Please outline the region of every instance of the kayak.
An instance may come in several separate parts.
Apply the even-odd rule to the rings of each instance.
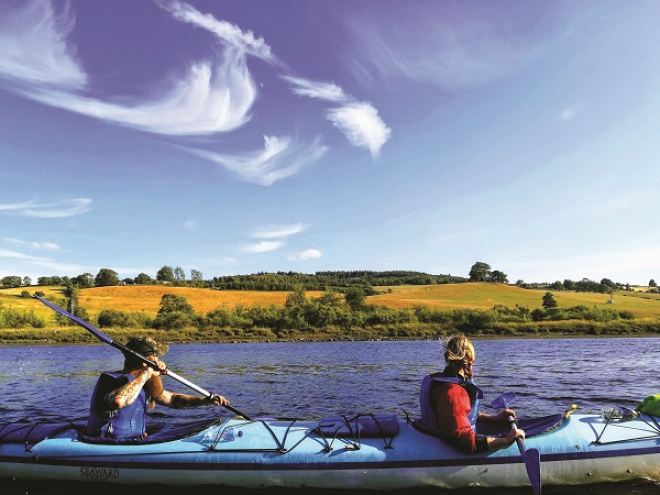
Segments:
[[[75,422],[63,424],[36,424],[17,422],[0,425],[0,478],[14,478],[33,481],[52,480],[97,483],[139,484],[150,483],[181,486],[208,485],[248,488],[282,487],[332,489],[407,489],[421,487],[456,489],[475,486],[492,487],[519,487],[531,485],[521,453],[516,445],[500,450],[469,455],[459,451],[442,440],[419,429],[411,418],[389,414],[366,414],[308,420],[261,418],[226,418],[183,426],[170,426],[151,433],[146,439],[126,441],[120,444],[85,437]],[[630,417],[608,417],[567,413],[519,422],[527,430],[526,447],[540,451],[542,485],[584,485],[594,483],[645,480],[660,481],[660,426],[654,416],[636,414]]]

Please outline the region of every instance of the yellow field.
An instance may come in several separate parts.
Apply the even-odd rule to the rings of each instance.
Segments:
[[[403,286],[388,288],[383,286],[377,289],[382,292],[391,289],[392,293],[368,297],[368,303],[400,308],[411,307],[422,304],[441,310],[448,310],[466,308],[490,309],[497,304],[514,308],[517,304],[530,310],[541,307],[543,296],[548,290],[525,289],[501,284],[466,283],[429,286]],[[560,308],[581,305],[602,308],[610,308],[619,311],[626,310],[641,318],[660,317],[660,295],[632,292],[618,292],[614,294],[614,304],[608,304],[609,294],[580,293],[569,291],[551,291]]]
[[[219,291],[221,290],[160,286],[126,286],[122,287],[104,287],[81,290],[79,294],[79,304],[87,309],[93,315],[103,309],[116,309],[128,312],[143,312],[156,316],[162,296],[166,294],[175,294],[186,298],[189,304],[199,313],[206,313],[224,305],[230,308],[240,305],[249,306],[267,306],[271,304],[283,305],[290,292],[278,291],[269,292],[263,291]],[[307,297],[317,297],[322,293],[310,291]]]
[[[156,316],[162,296],[166,294],[174,294],[184,297],[197,313],[206,313],[223,305],[232,308],[238,305],[253,306],[283,305],[290,293],[282,291],[267,292],[263,291],[225,291],[206,289],[162,286],[122,286],[81,289],[79,293],[79,304],[87,310],[90,316],[97,315],[102,309],[115,309],[127,312],[144,312],[151,316]],[[63,297],[64,287],[29,287],[31,288],[4,289],[0,290],[0,306],[23,310],[34,310],[37,314],[47,317],[52,315],[52,311],[33,298],[20,297],[21,291],[28,290],[31,294],[36,291],[42,291],[48,296]],[[307,297],[319,297],[323,292],[309,291]]]
[[[239,291],[223,291],[208,289],[182,288],[163,286],[119,286],[79,290],[79,304],[87,310],[90,316],[95,316],[103,309],[116,309],[128,312],[143,312],[154,317],[158,310],[161,298],[165,294],[176,294],[186,298],[197,313],[204,313],[224,305],[231,308],[238,305],[251,306],[283,305],[289,292]],[[531,309],[541,307],[542,298],[547,290],[532,290],[499,284],[467,283],[429,286],[378,287],[379,291],[388,293],[367,298],[367,303],[399,308],[413,307],[420,304],[443,310],[467,308],[490,309],[497,304],[514,308],[516,304]],[[618,292],[614,294],[614,304],[607,304],[610,296],[606,294],[580,293],[564,291],[551,291],[561,308],[579,305],[629,311],[639,318],[660,318],[660,295],[632,292]],[[50,319],[52,311],[33,299],[19,296],[24,289],[30,292],[41,291],[48,295],[62,297],[64,287],[31,287],[14,289],[0,289],[0,306],[23,310],[33,310],[39,315]],[[307,297],[319,297],[322,292],[308,291]]]

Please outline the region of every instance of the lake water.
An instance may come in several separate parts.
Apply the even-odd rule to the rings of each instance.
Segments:
[[[163,359],[172,370],[207,390],[225,395],[235,408],[251,416],[314,418],[341,413],[388,412],[418,414],[418,393],[420,380],[424,375],[442,368],[442,347],[438,341],[401,342],[348,342],[225,344],[174,344]],[[617,338],[613,339],[532,339],[476,340],[475,380],[485,391],[487,404],[503,392],[515,392],[518,397],[513,406],[521,417],[562,412],[572,404],[577,404],[581,413],[598,413],[603,407],[624,406],[632,408],[647,395],[660,392],[660,385],[656,377],[660,338]],[[38,346],[0,346],[0,423],[22,418],[58,421],[87,416],[90,395],[100,371],[120,369],[122,362],[121,353],[107,345]],[[88,493],[90,486],[28,484],[13,480],[1,480],[0,493],[8,495],[67,493]],[[623,495],[660,493],[660,487],[652,484],[625,485],[573,489],[546,487],[544,493]],[[204,408],[182,411],[158,407],[152,416],[151,422],[179,422],[231,414],[222,408]],[[166,389],[186,393],[190,392],[177,382],[164,378]],[[209,495],[219,490],[210,488],[195,492],[199,495]],[[122,488],[122,495],[136,492]],[[528,493],[516,490],[505,493]]]

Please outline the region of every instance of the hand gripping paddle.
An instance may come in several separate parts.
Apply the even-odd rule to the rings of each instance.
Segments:
[[[541,495],[541,490],[540,454],[537,449],[527,449],[522,439],[516,437],[516,441],[526,468],[527,473],[535,495]],[[509,403],[516,399],[516,394],[512,392],[508,392],[496,398],[491,405],[493,408],[504,409],[508,409]],[[512,428],[517,427],[517,423],[512,416],[508,416],[508,421]]]

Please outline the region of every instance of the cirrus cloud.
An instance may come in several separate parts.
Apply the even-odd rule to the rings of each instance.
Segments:
[[[54,203],[40,203],[34,200],[18,203],[0,204],[0,213],[19,216],[37,218],[62,218],[74,216],[86,213],[91,209],[92,200],[89,198],[75,198],[71,199],[64,199]]]
[[[352,103],[342,107],[328,111],[328,119],[339,129],[344,133],[352,144],[358,147],[369,149],[374,158],[378,156],[381,148],[390,137],[391,131],[384,123],[379,116],[377,111],[370,103]]]
[[[232,155],[191,148],[181,148],[189,152],[218,164],[240,176],[244,181],[270,187],[274,182],[298,173],[301,169],[318,161],[327,151],[328,147],[321,144],[319,137],[309,144],[299,143],[289,137],[264,136],[264,149]]]
[[[248,245],[243,246],[241,249],[242,252],[250,254],[258,254],[262,253],[276,250],[282,247],[285,244],[281,241],[260,241],[260,242]]]
[[[299,253],[295,253],[288,256],[288,260],[293,261],[301,261],[318,258],[322,256],[322,254],[319,250],[313,249],[309,249]]]

